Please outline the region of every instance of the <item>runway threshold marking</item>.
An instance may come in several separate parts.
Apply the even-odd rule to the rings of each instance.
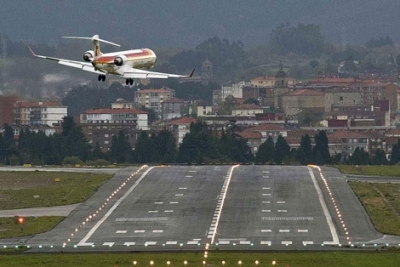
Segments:
[[[322,192],[317,182],[313,172],[311,168],[313,167],[307,167],[313,183],[318,195],[319,200],[325,216],[328,225],[332,236],[333,241],[331,241],[335,244],[339,244],[339,240],[337,232],[335,227],[332,221],[332,217],[330,215],[329,211],[325,202],[323,196]]]
[[[87,241],[101,225],[112,213],[127,196],[133,191],[144,178],[154,167],[155,166],[151,167],[143,173],[141,177],[137,180],[125,194],[119,199],[116,202],[104,216],[97,222],[87,234],[78,244],[78,246],[84,245]]]
[[[230,168],[230,169],[227,175],[226,176],[219,198],[221,201],[220,205],[217,205],[215,212],[216,213],[218,214],[217,218],[213,219],[213,223],[215,223],[215,227],[212,227],[213,229],[212,233],[209,233],[208,238],[211,238],[211,244],[214,244],[215,236],[216,235],[218,226],[224,203],[227,193],[234,169],[240,166],[241,165],[235,165]]]

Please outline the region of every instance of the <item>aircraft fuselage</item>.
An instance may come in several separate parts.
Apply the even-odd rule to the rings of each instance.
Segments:
[[[155,64],[157,59],[156,54],[152,50],[147,48],[138,49],[122,51],[111,53],[106,53],[101,55],[92,61],[93,66],[98,70],[113,74],[119,74],[118,70],[126,66],[127,65],[133,68],[140,69],[148,69],[152,68]],[[117,58],[122,61],[120,65],[115,64],[116,57]]]

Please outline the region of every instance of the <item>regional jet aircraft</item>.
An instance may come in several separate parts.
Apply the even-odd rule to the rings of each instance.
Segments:
[[[99,38],[99,34],[92,37],[84,37],[64,36],[63,38],[92,40],[93,46],[93,50],[86,51],[83,55],[84,62],[57,58],[39,55],[36,55],[30,47],[29,48],[33,56],[46,59],[57,61],[59,64],[80,69],[98,74],[98,81],[106,81],[106,75],[115,75],[125,77],[127,85],[133,85],[133,79],[150,78],[167,78],[171,77],[176,78],[184,78],[193,77],[194,69],[190,75],[183,75],[163,73],[159,72],[149,71],[155,64],[157,58],[155,53],[151,50],[147,48],[129,50],[103,54],[100,50],[100,42],[106,43],[116,46],[121,46],[117,44]]]

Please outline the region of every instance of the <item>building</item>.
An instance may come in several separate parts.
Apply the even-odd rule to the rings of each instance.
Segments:
[[[337,88],[339,89],[332,90],[329,92],[325,92],[325,112],[331,112],[333,106],[339,107],[342,106],[352,106],[363,105],[363,103],[360,92],[356,90],[352,90],[347,88]]]
[[[229,96],[231,95],[236,98],[243,98],[243,88],[247,86],[251,86],[249,82],[242,81],[235,84],[231,84],[230,86],[221,86],[221,99],[224,100]]]
[[[281,98],[281,105],[284,112],[287,116],[295,115],[303,111],[311,110],[318,112],[323,112],[325,109],[325,94],[321,92],[313,90],[305,89],[299,89],[297,90],[291,91],[282,95]]]
[[[195,122],[196,124],[197,120],[189,117],[181,117],[183,118],[176,119],[171,121],[167,123],[167,129],[172,132],[175,138],[176,142],[176,147],[180,147],[179,146],[182,142],[185,135],[190,132],[190,124]]]
[[[140,130],[148,130],[147,112],[137,109],[121,109],[101,108],[99,109],[93,109],[87,110],[80,115],[80,125],[90,144],[94,145],[97,141],[103,150],[107,150],[111,147],[112,135],[118,135],[120,130],[124,132],[133,148]]]
[[[262,143],[262,136],[260,132],[252,131],[243,131],[241,132],[236,132],[236,134],[242,138],[247,140],[247,143],[250,148],[252,153],[255,154],[258,152],[258,149]]]
[[[342,146],[342,150],[340,153],[342,154],[342,158],[347,158],[353,154],[354,150],[358,147],[369,153],[368,136],[365,134],[360,132],[352,131],[344,131],[340,130],[333,133],[327,134],[328,139],[330,144],[334,141],[339,139],[341,142]],[[338,143],[337,140],[336,143]]]
[[[197,116],[198,117],[202,117],[213,114],[213,105],[212,105],[206,101],[202,100],[201,101],[197,101],[195,102],[190,106],[189,107],[189,114],[192,114]]]
[[[0,96],[0,124],[7,124],[9,125],[14,124],[14,114],[13,110],[14,104],[18,101],[18,97],[14,96]]]
[[[179,99],[174,97],[163,101],[161,104],[161,114],[162,120],[168,120],[182,117],[186,112],[187,114],[187,106],[186,102],[181,99]]]
[[[257,114],[263,113],[263,109],[261,106],[254,104],[242,104],[237,106],[232,109],[232,115],[235,116],[254,116]]]
[[[15,124],[20,125],[33,125],[37,124],[53,126],[62,123],[63,118],[67,116],[67,107],[58,102],[45,102],[23,101],[17,101],[14,105],[13,110],[14,116],[14,120]]]
[[[263,124],[261,125],[255,126],[247,129],[244,131],[251,131],[258,132],[261,134],[262,138],[261,142],[263,143],[270,135],[273,139],[275,143],[280,134],[282,137],[286,138],[288,133],[288,130],[283,127],[284,126],[273,124]]]
[[[150,108],[154,110],[159,119],[161,119],[161,103],[166,100],[175,97],[175,90],[165,87],[164,87],[160,89],[145,89],[137,90],[135,93],[135,103],[141,106],[143,106],[147,108]]]

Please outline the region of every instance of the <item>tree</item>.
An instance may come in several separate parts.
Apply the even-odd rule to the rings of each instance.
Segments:
[[[395,164],[399,162],[400,162],[400,140],[399,138],[397,144],[393,145],[392,151],[391,153],[390,164]]]
[[[349,157],[348,162],[351,165],[367,165],[370,163],[369,154],[362,148],[357,147],[354,151],[352,155]]]
[[[319,62],[318,61],[314,59],[315,60],[311,60],[309,63],[309,65],[310,65],[312,69],[314,69],[318,67],[319,67]]]
[[[388,164],[388,160],[386,159],[386,155],[384,151],[380,149],[378,149],[375,151],[375,155],[372,157],[371,162],[374,165],[386,165]]]
[[[270,42],[281,54],[285,55],[291,52],[301,55],[305,55],[318,57],[322,54],[324,47],[324,42],[322,34],[319,25],[310,24],[306,25],[299,23],[297,27],[291,26],[289,23],[285,25],[283,24],[272,30],[270,37]]]
[[[152,154],[152,147],[150,143],[150,141],[148,137],[148,133],[145,131],[141,131],[138,138],[136,142],[134,153],[134,162],[141,163],[149,163],[151,162]]]
[[[64,157],[69,156],[75,156],[79,158],[83,161],[86,161],[90,153],[90,147],[82,131],[81,127],[76,125],[77,124],[73,121],[73,117],[64,117],[62,124],[62,134],[64,142],[64,150],[62,154]]]
[[[261,144],[256,154],[256,159],[255,159],[257,163],[261,163],[263,164],[267,162],[271,162],[273,160],[274,152],[274,144],[273,140],[271,136],[268,136],[264,143]]]
[[[285,158],[285,157],[289,157],[290,149],[290,148],[286,141],[282,136],[283,135],[279,135],[277,141],[275,145],[274,152],[274,159],[276,163],[280,165]]]
[[[314,159],[314,157],[312,149],[311,140],[308,134],[305,134],[307,135],[301,137],[301,140],[300,147],[297,152],[297,157],[296,159],[303,165],[307,165],[313,163]]]
[[[329,151],[328,140],[327,136],[325,131],[319,131],[319,133],[315,135],[314,139],[315,141],[315,145],[313,149],[314,155],[315,163],[319,165],[323,165],[329,163],[331,159]]]

